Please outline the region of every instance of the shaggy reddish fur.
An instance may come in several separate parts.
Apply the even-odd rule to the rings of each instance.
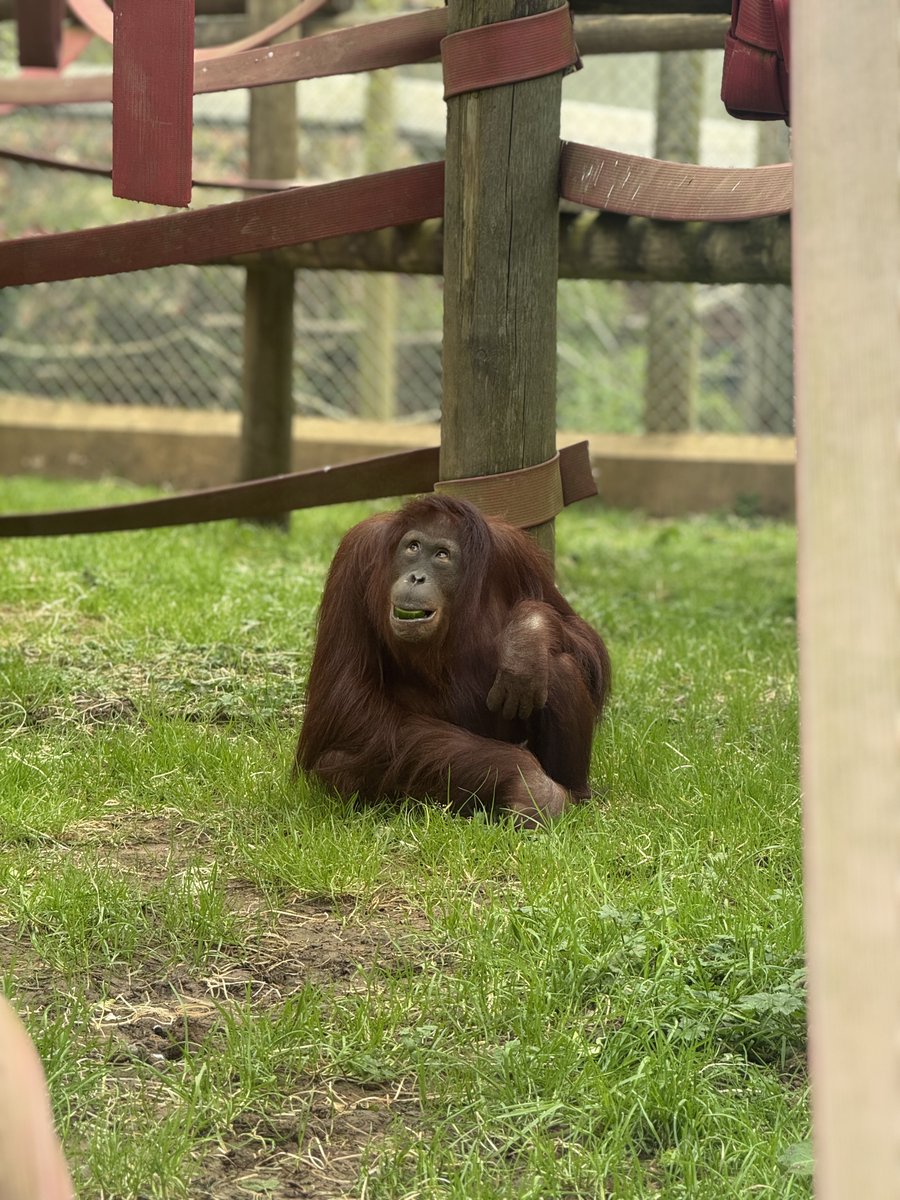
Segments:
[[[551,567],[543,553],[518,528],[483,516],[467,502],[431,494],[412,501],[398,512],[372,516],[349,531],[335,554],[323,595],[296,764],[345,795],[430,797],[463,809],[475,801],[532,816],[559,812],[569,798],[587,798],[592,735],[608,694],[611,663],[599,634],[578,617],[554,585]],[[462,568],[446,634],[433,645],[410,646],[391,635],[389,595],[396,571],[394,557],[403,535],[411,529],[446,529],[449,524],[459,545]],[[525,718],[505,719],[486,704],[502,661],[527,673],[533,655],[550,664],[546,703]]]

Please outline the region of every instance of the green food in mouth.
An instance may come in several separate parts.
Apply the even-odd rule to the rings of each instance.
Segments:
[[[400,620],[418,620],[425,619],[433,615],[430,611],[422,610],[409,610],[396,607],[394,609],[394,616]]]

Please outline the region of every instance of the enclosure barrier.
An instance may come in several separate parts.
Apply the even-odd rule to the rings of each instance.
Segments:
[[[194,55],[192,5],[171,7],[170,22],[150,37],[139,22],[116,37],[113,78],[89,81],[79,97],[114,96],[114,188],[136,199],[159,199],[157,173],[145,171],[147,162],[162,168],[164,192],[190,195],[190,106],[184,102],[190,74],[194,91],[270,84],[331,73],[372,69],[442,55],[446,99],[460,101],[517,83],[552,77],[579,64],[567,4],[489,24],[455,28],[452,9],[410,14],[357,29],[341,30],[259,51],[257,46],[321,6],[321,0],[307,0],[281,19],[241,42]],[[71,233],[22,238],[0,244],[0,284],[9,286],[185,263],[203,263],[427,220],[442,215],[447,184],[441,162],[313,187],[298,187],[205,210]],[[743,221],[790,211],[790,165],[750,170],[725,170],[659,162],[574,144],[557,147],[558,180],[552,194],[591,208],[660,220]],[[167,83],[159,95],[174,136],[156,145],[158,112],[144,104],[130,105],[133,60],[141,59],[140,79],[163,74]],[[70,8],[97,36],[111,38],[113,17],[103,0],[70,0]],[[0,85],[0,101],[14,103],[62,95],[43,78]],[[462,419],[456,437],[470,442],[453,461],[457,478],[476,455]],[[537,450],[530,451],[533,464],[549,461],[551,429],[548,425]],[[466,322],[445,316],[445,339]],[[448,366],[479,357],[451,351]],[[481,466],[487,476],[503,471],[503,462]],[[527,488],[513,469],[509,488]],[[558,275],[558,248],[553,244],[552,275]],[[448,405],[447,424],[452,425],[455,404]],[[448,298],[455,294],[446,271]],[[544,396],[540,407],[553,416]],[[116,10],[125,22],[130,9]]]
[[[0,243],[0,287],[122,273],[179,264],[202,264],[226,258],[428,220],[443,215],[444,163],[436,162],[310,187],[301,187],[197,211],[67,233],[31,236]],[[747,221],[751,218],[784,214],[791,205],[791,164],[757,168],[708,168],[653,160],[567,142],[561,153],[560,195],[564,198],[594,209],[661,220]]]
[[[469,498],[484,511],[527,529],[550,521],[566,506],[597,494],[585,440],[562,448],[556,456],[535,467],[473,480],[438,481],[439,447],[390,454],[331,467],[135,503],[46,513],[0,515],[0,538],[51,536],[157,528],[238,518],[258,519],[304,508],[437,490]]]

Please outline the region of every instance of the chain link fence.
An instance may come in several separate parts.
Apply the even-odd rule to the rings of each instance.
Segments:
[[[790,434],[793,424],[790,288],[779,286],[714,286],[561,280],[559,286],[558,383],[560,427],[572,431],[620,433],[702,431]],[[175,268],[0,291],[0,392],[89,402],[220,410],[238,409],[241,397],[243,270],[231,267]],[[345,420],[360,418],[435,421],[440,413],[442,289],[440,278],[299,271],[296,275],[294,390],[296,413]],[[718,99],[723,57],[717,51],[685,54],[594,57],[564,82],[562,136],[596,145],[723,166],[782,160],[789,153],[784,129],[731,120]],[[320,182],[370,170],[372,131],[377,131],[381,169],[442,157],[445,119],[439,67],[428,65],[365,76],[339,77],[297,85],[301,179]],[[0,161],[0,236],[67,230],[155,214],[156,210],[112,198],[109,181]],[[0,145],[85,162],[110,163],[109,106],[77,105],[68,108],[19,111],[0,118]],[[195,174],[214,179],[246,175],[248,92],[232,92],[195,98]],[[15,70],[14,30],[0,26],[0,62],[4,71]],[[94,44],[76,70],[95,71],[111,63],[107,48]],[[194,206],[238,198],[240,194],[196,188]]]

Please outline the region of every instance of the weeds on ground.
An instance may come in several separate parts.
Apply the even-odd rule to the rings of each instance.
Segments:
[[[800,900],[792,529],[724,517],[662,523],[589,509],[560,518],[558,568],[565,594],[608,638],[616,670],[614,703],[594,751],[595,798],[538,835],[416,804],[356,809],[288,777],[321,582],[340,534],[368,509],[351,506],[295,515],[291,535],[234,525],[0,545],[0,969],[44,1056],[57,1115],[82,1198],[272,1197],[645,1198],[803,1197],[809,1194]],[[19,481],[0,486],[3,509],[58,507],[134,495],[133,489]]]

